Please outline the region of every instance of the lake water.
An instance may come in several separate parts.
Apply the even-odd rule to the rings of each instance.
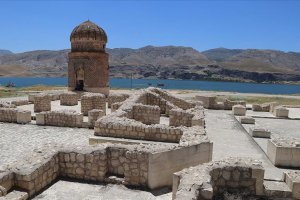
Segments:
[[[232,82],[212,81],[203,81],[181,80],[160,80],[138,79],[120,79],[114,78],[110,80],[110,87],[115,88],[143,88],[151,86],[157,86],[157,84],[165,84],[162,88],[169,89],[186,89],[197,90],[220,91],[226,91],[246,93],[254,93],[277,94],[300,94],[300,85],[269,84],[243,83]],[[38,85],[67,86],[67,77],[59,78],[47,78],[15,77],[0,77],[0,85],[4,85],[9,82],[13,82],[18,87],[25,87],[34,85]]]

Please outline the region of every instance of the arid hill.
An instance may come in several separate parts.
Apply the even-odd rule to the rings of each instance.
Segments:
[[[247,49],[248,50],[218,48],[200,52],[190,47],[167,46],[161,47],[148,46],[138,49],[123,48],[107,49],[110,56],[110,76],[127,78],[132,76],[136,78],[182,79],[201,80],[199,79],[218,80],[248,81],[253,82],[295,82],[300,81],[300,53],[269,50],[265,50]],[[66,76],[67,66],[67,55],[70,50],[61,50],[57,51],[43,50],[20,53],[14,54],[5,50],[0,50],[0,76],[48,76],[55,77]]]

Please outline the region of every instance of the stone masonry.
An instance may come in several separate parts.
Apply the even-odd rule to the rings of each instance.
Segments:
[[[95,109],[100,109],[106,112],[106,100],[105,95],[101,94],[93,93],[85,93],[81,98],[81,111],[85,117],[86,116],[88,115],[88,111]]]
[[[94,109],[89,111],[88,112],[88,120],[90,127],[94,128],[95,122],[101,117],[105,116],[105,114],[103,110],[98,109]]]
[[[83,122],[83,115],[74,111],[70,111],[66,110],[64,111],[52,111],[37,113],[36,116],[36,121],[37,125],[46,125],[64,127],[81,127]]]
[[[148,125],[153,124],[159,124],[160,120],[160,109],[158,106],[154,106],[139,104],[135,104],[133,107],[132,111],[133,113],[133,119],[134,119]]]
[[[66,92],[60,95],[60,105],[71,106],[78,105],[78,94],[74,92]]]
[[[47,111],[51,111],[51,99],[49,95],[47,94],[38,94],[40,95],[35,95],[34,98],[34,112],[40,112]]]

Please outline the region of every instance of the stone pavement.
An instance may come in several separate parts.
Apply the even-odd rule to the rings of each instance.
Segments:
[[[10,123],[0,123],[0,170],[1,166],[10,164],[15,161],[22,159],[27,156],[31,154],[34,149],[39,148],[48,143],[66,144],[83,145],[88,145],[89,137],[93,135],[93,129],[54,127],[43,126],[29,125],[22,125]]]
[[[283,170],[275,167],[270,161],[263,151],[255,142],[246,132],[234,117],[231,113],[233,111],[215,110],[205,110],[207,134],[209,138],[213,143],[213,160],[220,160],[226,157],[248,157],[262,161],[263,165],[265,169],[265,178],[270,179],[281,179]]]
[[[126,200],[130,199],[137,200],[171,200],[171,192],[169,191],[165,194],[160,194],[160,192],[164,193],[167,191],[157,191],[158,194],[152,193],[145,191],[129,189],[122,185],[97,185],[63,181],[61,180],[56,183],[46,190],[34,198],[33,200],[71,200],[69,199],[76,200]],[[70,199],[70,195],[72,196]]]

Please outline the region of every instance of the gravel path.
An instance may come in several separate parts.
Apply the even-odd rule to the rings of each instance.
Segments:
[[[88,145],[88,138],[93,135],[93,130],[91,129],[67,128],[57,127],[42,126],[32,125],[21,125],[10,123],[0,123],[0,168],[13,162],[22,159],[27,156],[30,155],[33,150],[40,147],[48,143],[68,144],[83,145]]]

